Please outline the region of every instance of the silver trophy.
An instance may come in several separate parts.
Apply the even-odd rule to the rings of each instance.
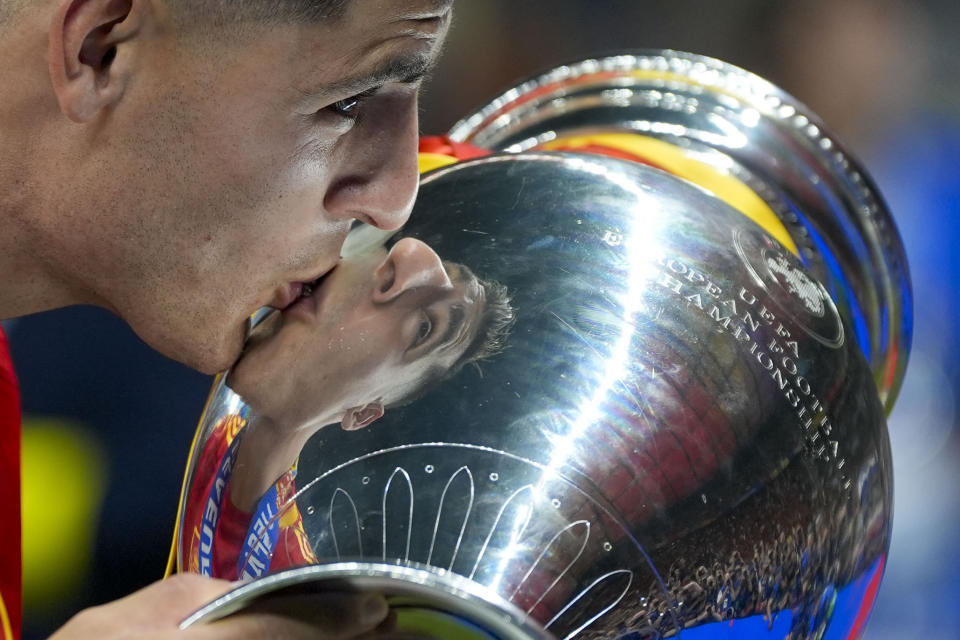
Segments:
[[[237,367],[217,380],[200,426],[185,484],[176,549],[178,569],[248,581],[184,621],[184,626],[216,620],[268,595],[337,589],[375,590],[389,596],[400,632],[438,638],[845,638],[862,630],[885,565],[892,512],[891,460],[885,420],[904,374],[911,330],[909,277],[898,233],[871,180],[815,116],[791,97],[754,75],[716,60],[669,50],[619,55],[565,65],[519,84],[454,126],[449,138],[496,152],[425,174],[412,221],[395,235],[358,226],[347,240],[341,265],[290,309],[261,319]]]

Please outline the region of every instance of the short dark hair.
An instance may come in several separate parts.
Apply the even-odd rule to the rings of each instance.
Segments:
[[[191,23],[201,28],[210,26],[219,27],[252,23],[275,24],[317,23],[329,20],[335,20],[342,16],[350,0],[168,0],[169,6],[181,23]]]
[[[221,27],[255,23],[276,24],[317,23],[328,20],[335,20],[343,15],[349,0],[167,0],[169,7],[180,24],[185,25],[189,24],[198,27]],[[12,22],[19,12],[29,4],[30,0],[0,0],[0,28]]]
[[[16,17],[25,7],[28,3],[28,0],[0,0],[0,29],[12,23]]]
[[[459,357],[449,366],[436,366],[426,373],[414,390],[398,400],[388,404],[387,408],[404,406],[418,399],[443,382],[453,377],[468,364],[473,364],[480,372],[479,363],[503,351],[508,337],[516,318],[507,287],[496,281],[476,279],[482,294],[482,308],[473,337]],[[467,267],[458,265],[465,278],[475,277]]]
[[[504,349],[507,338],[515,320],[515,311],[511,304],[508,289],[500,283],[492,280],[477,280],[483,294],[483,307],[474,337],[460,356],[451,366],[445,369],[446,377],[452,377],[467,364],[474,364],[498,354]],[[469,274],[470,270],[462,266],[460,267]]]

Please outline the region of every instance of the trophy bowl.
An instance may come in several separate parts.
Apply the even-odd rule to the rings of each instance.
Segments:
[[[805,107],[758,77],[717,61],[681,52],[635,52],[562,66],[520,84],[456,125],[448,138],[494,152],[426,173],[411,221],[395,234],[358,227],[349,236],[340,265],[292,310],[269,315],[254,328],[250,346],[234,369],[218,378],[201,421],[185,483],[175,548],[177,569],[248,581],[183,622],[185,626],[216,620],[267,594],[326,589],[373,590],[387,594],[401,632],[435,638],[855,637],[863,628],[883,571],[890,535],[893,481],[885,417],[903,377],[911,330],[909,280],[899,235],[877,192],[855,161]]]

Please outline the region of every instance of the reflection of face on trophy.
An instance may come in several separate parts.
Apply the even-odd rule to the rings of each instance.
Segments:
[[[423,242],[405,237],[389,248],[373,246],[343,258],[337,268],[287,312],[271,314],[253,330],[243,355],[229,374],[227,384],[243,397],[262,419],[268,419],[287,431],[340,422],[346,430],[366,426],[382,414],[384,406],[395,404],[414,391],[432,371],[449,369],[476,335],[476,321],[483,311],[482,287],[471,271],[457,264],[443,264],[437,254]]]
[[[413,238],[396,239],[370,228],[355,231],[339,265],[330,275],[304,291],[296,303],[283,311],[271,312],[254,326],[243,355],[226,376],[226,383],[247,404],[242,414],[226,416],[212,433],[202,454],[208,462],[200,467],[211,470],[228,458],[229,467],[219,479],[209,473],[196,479],[184,523],[198,532],[189,556],[198,558],[190,566],[201,572],[236,578],[236,559],[227,549],[237,550],[240,538],[231,543],[226,535],[216,539],[221,551],[218,563],[210,553],[205,567],[200,554],[203,505],[218,479],[226,483],[223,494],[213,502],[220,517],[216,524],[229,528],[220,518],[249,526],[263,496],[275,485],[294,490],[295,464],[304,443],[322,427],[339,423],[346,432],[364,428],[379,419],[389,407],[406,403],[466,363],[492,354],[513,317],[503,286],[480,280],[464,265],[443,261],[427,244]]]
[[[760,627],[781,638],[815,638],[826,632],[858,633],[883,570],[891,531],[891,473],[885,419],[904,373],[910,328],[909,287],[900,239],[870,180],[810,112],[767,82],[717,61],[677,52],[651,52],[583,61],[530,79],[460,122],[436,148],[453,156],[471,143],[470,160],[443,159],[423,178],[416,211],[391,248],[371,228],[354,229],[338,268],[289,310],[261,321],[236,367],[214,387],[193,455],[177,550],[180,569],[254,579],[186,622],[211,620],[275,590],[341,587],[384,592],[396,610],[399,629],[438,638],[469,629],[483,638],[666,637],[713,624],[745,634]],[[479,369],[462,364],[489,355]],[[319,429],[339,421],[345,430]]]

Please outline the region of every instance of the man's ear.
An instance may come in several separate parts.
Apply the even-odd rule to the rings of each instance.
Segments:
[[[348,431],[360,429],[369,425],[384,415],[384,406],[378,402],[369,403],[362,407],[356,407],[348,409],[344,414],[341,423],[342,428]]]
[[[126,76],[118,71],[115,61],[118,55],[118,46],[131,38],[139,30],[141,0],[62,0],[49,29],[49,71],[53,88],[62,111],[71,120],[82,123],[92,120],[101,110],[114,104],[123,94]]]

